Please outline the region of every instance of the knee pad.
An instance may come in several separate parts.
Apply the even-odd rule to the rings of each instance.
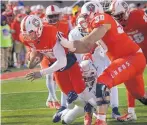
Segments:
[[[78,95],[75,93],[77,92],[71,91],[67,94],[67,100],[68,104],[70,104],[78,98]]]
[[[90,113],[92,113],[93,106],[91,104],[87,103],[84,108],[84,111]]]
[[[100,99],[100,100],[97,101],[97,105],[100,106],[104,104],[110,104],[110,98],[108,100],[107,97],[110,97],[110,93],[107,89],[107,87],[105,85],[101,84],[97,84],[96,87],[96,97]]]

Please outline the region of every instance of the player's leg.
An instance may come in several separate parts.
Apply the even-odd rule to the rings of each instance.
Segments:
[[[142,53],[136,53],[130,56],[118,59],[117,59],[111,63],[109,67],[103,72],[97,80],[98,83],[102,85],[101,90],[103,90],[99,92],[102,92],[98,94],[100,99],[97,101],[101,101],[101,102],[105,99],[107,102],[109,99],[108,97],[108,100],[106,99],[105,98],[106,94],[102,94],[106,92],[108,86],[109,90],[110,89],[115,86],[120,84],[132,78],[137,75],[138,72],[143,72],[145,67],[146,63],[144,56]],[[141,94],[137,92],[136,92],[136,98]],[[141,62],[139,63],[136,62],[139,60],[141,60]],[[98,124],[99,119],[98,121],[97,119],[96,124]],[[144,96],[142,95],[143,96],[139,98],[141,98]]]
[[[46,102],[46,106],[50,108],[54,108],[53,103],[53,90],[51,80],[51,75],[46,75],[46,84],[48,91],[48,97]]]
[[[67,107],[67,100],[66,102],[67,98],[67,95],[62,92],[61,93],[61,107]]]
[[[96,84],[96,93],[97,101],[96,99],[97,103],[97,115],[96,119],[97,117],[95,125],[103,124],[106,125],[106,115],[108,108],[108,107],[110,103],[110,91],[107,88],[105,88],[104,89],[107,89],[107,90],[105,90],[105,94],[104,91],[103,93],[103,85],[99,84]]]
[[[137,117],[135,111],[135,100],[133,96],[128,92],[127,91],[128,97],[128,113],[118,118],[117,120],[122,122],[123,121],[130,121],[137,120]]]
[[[75,119],[83,116],[84,116],[84,108],[79,106],[75,105],[75,107],[67,112],[68,113],[63,114],[62,119],[62,123],[65,124],[70,124],[75,120],[77,120]]]
[[[74,91],[73,87],[71,83],[69,75],[68,70],[65,70],[61,72],[55,72],[54,75],[55,80],[62,92],[66,95],[70,94],[69,93]],[[65,107],[60,106],[62,107],[57,111],[53,117],[53,122],[55,123],[60,121],[61,119],[62,111],[63,111],[67,108]]]
[[[129,106],[135,106],[134,105],[135,104],[135,100],[134,97],[138,97],[139,98],[144,96],[145,92],[144,85],[143,74],[140,74],[138,75],[130,80],[129,79],[126,83],[125,81],[125,85],[129,93],[129,95],[133,105],[131,105]],[[125,115],[120,117],[119,119],[118,117],[118,120],[123,121],[129,121],[138,119],[136,117],[135,110],[134,112],[134,107],[133,108],[131,107],[130,108],[130,109],[127,115],[126,113]],[[135,93],[138,92],[138,94]]]
[[[144,55],[141,53],[135,53],[135,54],[122,58],[117,59],[111,63],[111,64],[103,73],[98,79],[97,81],[98,83],[106,85],[109,89],[113,87],[114,86],[118,85],[129,80],[133,78],[140,73],[144,72],[145,67],[146,65],[146,61]],[[132,93],[134,94],[135,98],[142,98],[143,96],[144,95],[140,95],[140,93],[136,91],[136,92]],[[140,63],[138,63],[138,60],[140,60]],[[145,85],[142,82],[143,86]],[[137,83],[136,87],[138,85]],[[131,89],[134,90],[134,88]],[[127,83],[126,85],[128,85]]]
[[[59,109],[60,108],[60,104],[57,98],[56,94],[57,84],[55,82],[53,74],[50,75],[51,79],[49,80],[51,80],[52,90],[53,94],[52,92],[53,102],[53,104],[54,108]]]
[[[53,103],[53,90],[52,83],[53,85],[52,80],[52,79],[51,75],[46,75],[46,84],[48,91],[48,97],[46,102],[46,106],[51,107],[49,108],[54,108]],[[43,57],[43,59],[40,64],[41,68],[44,69],[49,67],[49,63],[50,63],[48,59],[45,57]]]
[[[111,106],[112,110],[112,118],[116,118],[115,119],[120,116],[120,114],[118,110],[119,103],[118,98],[118,89],[116,85],[115,87],[113,87],[111,88],[110,101]]]

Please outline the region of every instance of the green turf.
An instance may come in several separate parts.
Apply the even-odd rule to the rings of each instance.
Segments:
[[[52,110],[48,109],[45,105],[46,99],[48,95],[47,89],[45,83],[45,79],[36,80],[35,82],[29,82],[22,78],[22,79],[11,80],[7,81],[2,81],[1,86],[1,94],[2,92],[1,98],[2,96],[1,104],[1,108],[2,112],[1,113],[2,117],[1,122],[2,125],[52,125],[52,117],[56,110]],[[111,108],[109,108],[108,117],[107,115],[108,125],[147,125],[147,107],[144,106],[137,101],[136,105],[136,110],[138,118],[137,122],[132,122],[120,123],[110,118],[111,111]],[[126,95],[125,88],[119,88],[119,96],[120,110],[122,114],[126,108],[127,110],[127,100]],[[83,118],[79,118],[71,125],[82,125],[83,123]],[[147,69],[144,75],[146,86],[147,84]],[[60,98],[60,93],[61,92],[57,91],[58,98]],[[61,125],[61,123],[56,124]]]

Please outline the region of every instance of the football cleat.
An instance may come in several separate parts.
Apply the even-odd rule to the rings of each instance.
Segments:
[[[147,99],[145,98],[141,98],[143,99],[138,99],[142,104],[147,105]]]
[[[116,119],[121,116],[120,115],[120,114],[118,110],[118,107],[114,107],[112,110],[112,118]]]
[[[105,121],[98,119],[97,119],[94,125],[107,125],[106,121]]]
[[[60,121],[61,119],[62,113],[64,112],[61,112],[67,108],[63,106],[61,106],[59,110],[57,112],[53,117],[53,122],[56,123]]]
[[[91,125],[92,123],[92,114],[87,112],[85,114],[84,121],[84,125]]]
[[[46,104],[47,107],[51,109],[54,109],[54,106],[52,101],[47,101]]]
[[[55,109],[60,109],[61,106],[59,102],[57,101],[52,103],[54,104],[53,105]]]
[[[128,113],[123,116],[118,117],[117,120],[121,122],[130,121],[138,120],[137,119],[137,117],[135,113]]]

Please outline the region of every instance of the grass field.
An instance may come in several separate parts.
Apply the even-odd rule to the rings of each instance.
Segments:
[[[2,81],[1,88],[1,108],[2,112],[1,113],[1,124],[4,125],[53,125],[52,120],[52,118],[53,114],[57,111],[49,109],[45,106],[45,104],[48,94],[47,89],[45,83],[45,79],[40,79],[33,82],[26,81],[26,80],[22,78],[23,79],[18,79],[6,81]],[[109,108],[108,116],[107,117],[108,125],[147,125],[147,108],[137,101],[136,102],[136,111],[138,118],[138,120],[134,122],[129,122],[121,123],[111,119],[111,108]],[[127,99],[125,89],[123,85],[122,85],[120,86],[119,87],[119,97],[120,109],[121,113],[124,113],[124,110],[127,109]],[[72,125],[83,125],[83,118],[81,117],[76,120]],[[147,69],[144,75],[146,85],[147,87]],[[57,90],[58,98],[60,98],[60,92],[58,91]],[[55,125],[61,125],[61,123],[59,123]]]

